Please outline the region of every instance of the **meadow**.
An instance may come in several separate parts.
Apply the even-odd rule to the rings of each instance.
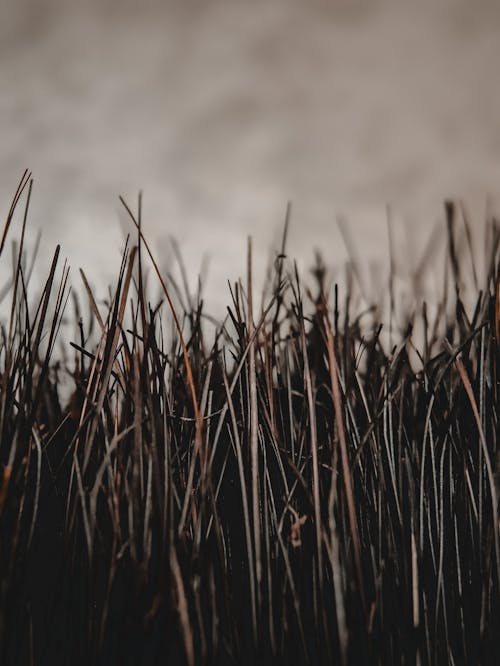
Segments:
[[[0,247],[0,262],[10,262],[8,247],[15,237],[12,279],[3,292],[0,355],[0,660],[2,664],[412,664],[500,664],[499,428],[500,380],[500,226],[494,218],[485,220],[484,270],[476,269],[473,234],[458,205],[446,202],[446,255],[441,257],[443,280],[435,307],[423,300],[404,306],[396,292],[392,268],[379,304],[363,300],[356,261],[349,262],[343,284],[333,283],[320,257],[309,280],[300,275],[286,249],[287,219],[261,306],[253,286],[251,241],[242,280],[228,286],[227,318],[214,323],[204,309],[202,296],[160,269],[144,230],[140,207],[122,201],[133,228],[115,284],[106,298],[99,298],[82,270],[78,289],[72,289],[57,246],[44,286],[31,284],[25,243],[33,181],[25,172],[7,216]]]

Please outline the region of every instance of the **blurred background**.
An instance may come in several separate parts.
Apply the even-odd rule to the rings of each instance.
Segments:
[[[253,234],[256,272],[263,272],[273,248],[278,246],[288,200],[292,202],[289,250],[304,268],[311,264],[317,247],[333,267],[346,259],[345,245],[336,223],[341,216],[366,266],[383,259],[387,250],[387,205],[394,221],[396,249],[402,265],[412,263],[443,216],[443,198],[458,197],[464,201],[475,225],[483,220],[486,207],[496,207],[500,181],[500,3],[492,1],[447,0],[391,3],[378,0],[297,0],[174,2],[89,0],[0,0],[0,212],[4,216],[24,167],[34,173],[30,242],[39,228],[43,233],[41,268],[57,241],[71,264],[74,282],[80,265],[105,295],[101,281],[115,278],[125,235],[131,228],[117,200],[121,193],[134,209],[139,189],[144,190],[144,229],[163,267],[171,262],[170,237],[177,238],[194,288],[204,257],[209,265],[205,293],[214,308],[227,300],[226,279],[245,274],[246,235]]]

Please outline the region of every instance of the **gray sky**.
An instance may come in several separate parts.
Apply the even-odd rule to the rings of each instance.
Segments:
[[[21,172],[27,166],[36,176],[31,227],[43,229],[45,249],[60,241],[75,273],[81,264],[89,275],[110,279],[116,271],[126,221],[116,201],[119,193],[133,201],[140,187],[145,193],[145,227],[160,257],[166,257],[168,236],[177,237],[194,281],[203,255],[211,257],[209,298],[225,300],[225,278],[243,274],[246,236],[253,233],[258,270],[266,263],[269,247],[279,236],[287,200],[294,202],[290,250],[306,266],[318,246],[331,261],[346,257],[334,221],[338,213],[348,217],[353,237],[369,259],[381,255],[386,244],[385,211],[388,202],[403,221],[397,229],[408,254],[441,214],[441,200],[449,196],[463,197],[478,218],[488,195],[497,197],[500,180],[500,90],[498,86],[500,4],[446,0],[439,2],[324,1],[213,2],[74,2],[70,0],[43,0],[31,3],[2,0],[0,7],[0,204],[5,213]]]

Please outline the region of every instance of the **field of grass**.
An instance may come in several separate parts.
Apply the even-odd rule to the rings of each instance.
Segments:
[[[270,295],[259,309],[253,289],[251,243],[245,279],[229,288],[227,317],[210,335],[201,299],[159,271],[142,230],[141,214],[127,207],[135,233],[126,247],[114,290],[101,302],[83,272],[81,296],[71,299],[67,271],[58,267],[59,248],[39,296],[27,283],[24,244],[32,182],[25,173],[6,221],[0,248],[2,263],[12,236],[17,238],[12,284],[3,294],[0,348],[0,664],[22,664],[476,664],[500,664],[499,428],[500,380],[500,226],[486,219],[487,251],[482,278],[471,260],[471,232],[455,205],[446,204],[448,242],[441,298],[433,309],[420,302],[404,311],[394,291],[392,270],[384,295],[388,308],[361,306],[355,261],[349,268],[346,288],[331,284],[320,261],[315,268],[315,283],[307,287],[286,255],[286,231],[272,271]],[[16,206],[24,223],[20,229],[11,224]],[[472,309],[461,297],[472,293]],[[69,380],[71,398],[62,397]]]

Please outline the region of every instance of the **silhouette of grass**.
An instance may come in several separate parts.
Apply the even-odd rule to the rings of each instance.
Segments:
[[[405,315],[394,296],[394,260],[390,272],[390,343],[383,336],[381,311],[376,302],[364,313],[354,311],[356,285],[353,280],[344,295],[327,284],[323,264],[317,263],[315,287],[306,288],[286,257],[287,214],[283,244],[275,262],[271,295],[259,311],[255,308],[252,283],[252,254],[249,242],[247,281],[231,285],[228,313],[208,345],[203,301],[163,276],[143,234],[139,202],[137,217],[123,201],[136,229],[137,243],[125,248],[116,286],[106,307],[96,299],[83,271],[83,299],[75,298],[75,327],[80,339],[65,342],[62,358],[54,352],[69,298],[68,268],[57,281],[58,247],[40,297],[34,301],[26,286],[24,238],[32,186],[30,174],[23,174],[3,231],[0,255],[11,232],[14,211],[25,197],[25,209],[12,282],[5,293],[12,301],[0,332],[0,660],[2,664],[233,664],[421,664],[500,663],[499,445],[498,441],[500,332],[499,225],[488,219],[487,271],[483,280],[457,244],[456,205],[446,204],[448,243],[443,299],[432,318],[425,303]],[[160,280],[163,301],[152,303],[145,288],[148,260]],[[64,373],[72,376],[73,392],[68,401],[60,397]],[[474,294],[474,307],[469,313],[463,298],[466,287]],[[472,255],[472,235],[465,219],[466,246]]]

